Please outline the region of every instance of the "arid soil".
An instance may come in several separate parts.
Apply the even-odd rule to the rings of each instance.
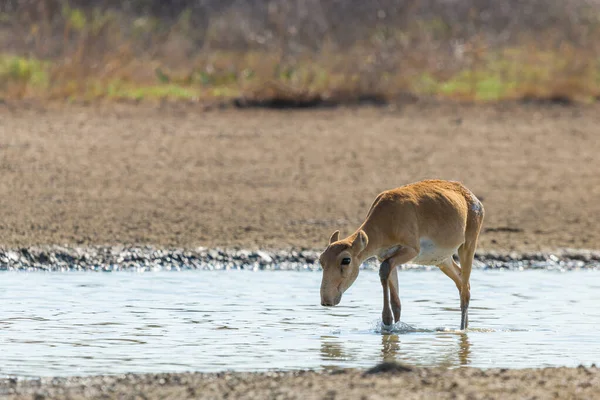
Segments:
[[[418,104],[402,107],[289,111],[249,110],[203,110],[200,106],[116,105],[27,107],[0,105],[0,245],[10,247],[44,244],[146,244],[187,247],[206,246],[261,248],[322,248],[333,230],[341,229],[343,236],[352,233],[363,219],[373,199],[380,191],[425,178],[459,179],[482,198],[486,209],[486,219],[480,243],[480,250],[550,250],[562,248],[600,248],[600,140],[600,106],[517,105],[474,106]]]
[[[129,375],[121,376],[60,379],[46,379],[42,381],[30,381],[6,380],[0,381],[0,396],[6,400],[37,399],[67,399],[71,400],[96,398],[109,399],[332,399],[517,399],[591,399],[597,396],[600,385],[600,370],[596,368],[552,368],[532,370],[482,370],[467,368],[454,370],[421,368],[404,371],[402,366],[394,366],[392,371],[372,374],[357,370],[339,370],[332,373],[300,372],[188,374]]]

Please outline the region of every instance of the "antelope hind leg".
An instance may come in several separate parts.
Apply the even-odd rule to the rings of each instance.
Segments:
[[[461,286],[460,290],[461,306],[461,320],[460,329],[463,330],[468,328],[468,311],[470,300],[470,277],[474,255],[475,247],[473,243],[463,245],[459,249],[459,256],[461,264]]]

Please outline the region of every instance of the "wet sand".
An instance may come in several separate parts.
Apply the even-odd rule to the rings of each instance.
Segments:
[[[373,199],[382,190],[430,177],[461,180],[484,200],[486,217],[479,250],[518,251],[600,247],[600,177],[599,106],[579,107],[524,105],[485,106],[413,105],[404,107],[289,111],[247,110],[205,110],[198,106],[108,105],[16,108],[0,104],[0,245],[10,247],[52,244],[88,245],[139,244],[184,247],[237,247],[271,249],[307,248],[321,250],[335,228],[348,235],[361,223]]]
[[[121,399],[321,399],[383,399],[392,398],[415,399],[506,399],[510,398],[527,399],[590,399],[595,397],[600,383],[600,369],[593,367],[508,370],[499,369],[485,370],[466,368],[450,370],[445,369],[413,368],[406,370],[398,365],[380,369],[392,371],[373,373],[352,369],[318,373],[310,371],[257,373],[172,374],[130,375],[64,379],[54,378],[32,381],[0,380],[0,396],[6,400],[29,399]]]

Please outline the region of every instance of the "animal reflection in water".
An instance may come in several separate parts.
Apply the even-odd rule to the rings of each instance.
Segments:
[[[470,364],[471,356],[471,344],[466,332],[449,332],[447,333],[437,333],[441,337],[456,338],[455,343],[449,342],[447,346],[438,347],[439,351],[423,354],[420,348],[413,343],[409,345],[402,346],[402,335],[394,334],[381,334],[381,348],[372,350],[374,354],[367,358],[377,362],[401,362],[423,366],[434,366],[445,367],[466,366]],[[329,363],[333,361],[340,361],[342,365],[346,361],[353,361],[364,358],[364,354],[357,354],[366,351],[363,347],[357,344],[355,350],[338,338],[331,336],[321,336],[320,359]]]

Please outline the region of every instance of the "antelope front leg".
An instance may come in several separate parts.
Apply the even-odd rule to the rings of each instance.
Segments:
[[[380,267],[379,273],[383,291],[383,305],[382,318],[383,324],[387,326],[391,325],[394,321],[393,315],[390,306],[390,291],[389,278],[392,267],[390,264],[389,260],[385,260]]]
[[[396,267],[413,259],[419,252],[412,247],[401,247],[394,255],[383,261],[380,267],[379,273],[383,291],[384,298],[384,302],[382,314],[382,320],[385,325],[389,325],[400,320],[401,306],[398,291],[398,281]],[[390,306],[390,291],[391,293],[391,309]]]

